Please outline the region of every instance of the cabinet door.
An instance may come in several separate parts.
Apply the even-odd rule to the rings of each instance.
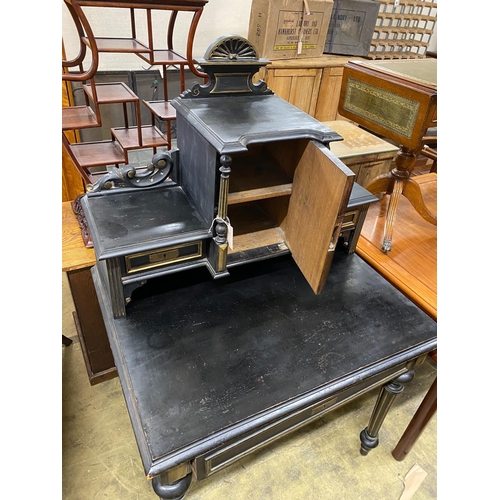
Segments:
[[[266,78],[266,82],[268,86],[274,93],[303,111],[313,116],[316,108],[316,104],[321,80],[322,68],[300,68],[296,69],[270,69]]]
[[[285,231],[285,240],[295,261],[316,294],[322,292],[331,264],[335,246],[339,235],[343,217],[354,181],[355,174],[347,167],[324,145],[316,141],[309,141],[295,171]]]

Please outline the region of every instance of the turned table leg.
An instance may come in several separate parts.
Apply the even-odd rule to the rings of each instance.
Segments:
[[[382,246],[382,250],[385,254],[390,251],[392,247],[392,238],[398,205],[406,183],[415,164],[416,160],[416,156],[415,152],[402,146],[396,157],[396,167],[390,172],[393,179],[392,189],[390,193],[390,198],[384,228],[384,236]]]
[[[396,395],[403,391],[405,384],[411,381],[414,377],[414,371],[410,370],[392,380],[381,388],[378,398],[373,411],[368,426],[360,433],[361,446],[360,453],[366,456],[370,450],[378,446],[379,443],[378,434],[386,416],[395,399]]]
[[[192,473],[190,473],[185,476],[179,480],[173,483],[169,484],[162,484],[159,476],[154,477],[152,480],[152,485],[153,489],[158,496],[162,499],[167,500],[180,500],[184,498],[187,491],[191,483],[192,477]]]

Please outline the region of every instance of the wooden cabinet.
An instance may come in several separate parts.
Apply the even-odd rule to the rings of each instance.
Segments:
[[[259,72],[259,78],[263,79],[271,90],[284,99],[310,115],[321,121],[327,121],[343,119],[337,112],[342,84],[343,68],[348,61],[359,59],[355,57],[324,55],[320,57],[273,61]]]
[[[75,308],[73,316],[90,384],[94,385],[116,376],[116,370],[97,296],[91,274],[91,269],[95,264],[95,256],[93,250],[85,247],[82,239],[80,226],[77,217],[72,208],[71,201],[62,202],[62,271],[66,273]]]
[[[344,140],[330,144],[330,148],[334,154],[342,160],[356,175],[356,182],[362,186],[365,187],[373,180],[380,175],[388,173],[394,166],[394,161],[399,148],[393,144],[361,128],[353,123],[343,120],[327,121],[323,123],[342,136]]]

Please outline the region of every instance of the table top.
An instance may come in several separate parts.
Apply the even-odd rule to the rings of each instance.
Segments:
[[[437,88],[437,59],[433,58],[426,58],[422,59],[385,60],[363,61],[356,61],[356,64],[366,67],[410,81],[428,86],[429,87]]]
[[[185,272],[176,280],[159,278],[136,290],[124,318],[113,319],[111,307],[98,274],[93,270],[94,279],[115,360],[146,474],[153,476],[226,442],[243,428],[249,432],[282,416],[292,408],[299,409],[322,397],[328,396],[436,348],[436,323],[399,292],[357,255],[339,253],[335,258],[324,291],[319,295],[314,294],[291,257],[276,258],[235,268],[229,277],[213,280],[207,271],[201,268]]]
[[[437,227],[423,219],[403,195],[400,199],[393,234],[393,245],[391,251],[386,254],[381,249],[389,197],[385,196],[381,202],[372,204],[369,209],[356,248],[356,252],[388,280],[418,305],[432,318],[437,320]],[[428,209],[437,214],[437,176],[433,174],[425,174],[428,181],[419,183]]]
[[[363,60],[365,59],[354,56],[348,56],[323,54],[317,57],[300,58],[276,60],[272,60],[269,65],[266,66],[267,69],[290,69],[313,68],[341,67],[351,60]]]
[[[192,206],[182,188],[176,185],[160,186],[148,189],[127,189],[95,194],[89,194],[81,199],[89,228],[93,237],[95,254],[99,260],[160,248],[174,244],[196,241],[211,237],[210,229]]]
[[[344,140],[331,143],[330,150],[341,159],[374,154],[389,153],[393,156],[400,148],[348,121],[342,120],[322,122],[327,126],[342,136]]]
[[[91,267],[96,263],[94,251],[92,248],[86,248],[82,237],[81,230],[77,217],[72,208],[71,202],[62,202],[62,272],[66,272]]]

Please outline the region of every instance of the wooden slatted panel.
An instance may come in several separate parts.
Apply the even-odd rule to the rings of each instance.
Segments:
[[[403,59],[424,58],[431,37],[433,33],[437,17],[437,1],[400,0],[398,3],[393,0],[378,0],[381,5],[379,11],[368,57],[375,59]]]
[[[266,81],[268,86],[274,93],[310,115],[314,116],[320,85],[322,72],[321,68],[303,68],[301,69],[277,69],[269,71]]]

